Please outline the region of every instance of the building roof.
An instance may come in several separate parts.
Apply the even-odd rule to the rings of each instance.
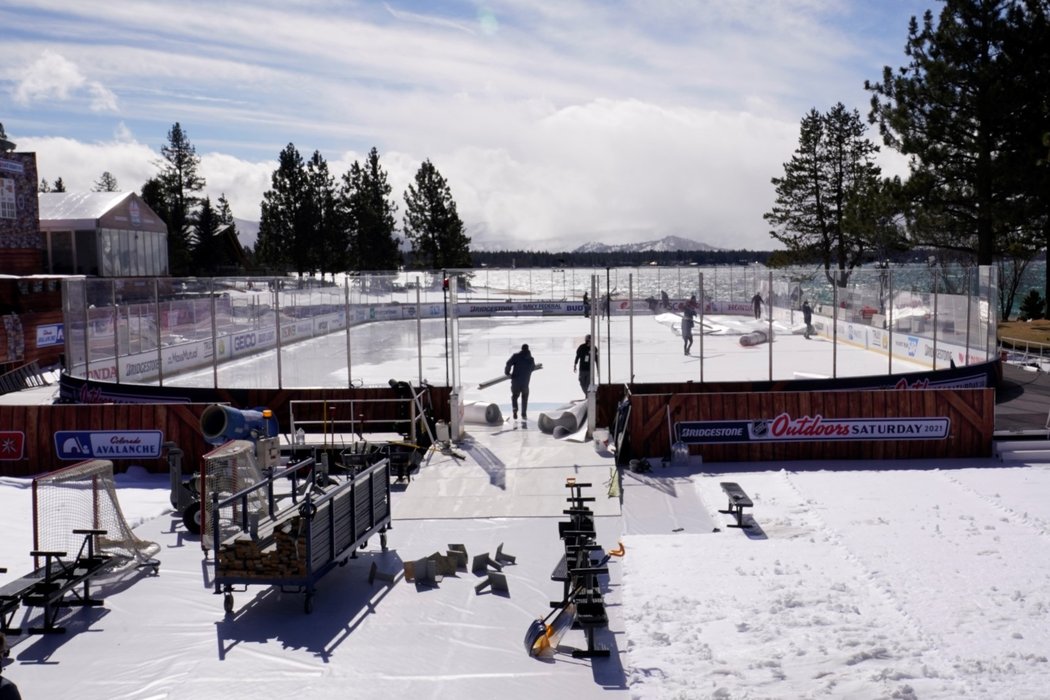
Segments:
[[[127,192],[49,192],[38,194],[39,210],[39,219],[44,220],[98,220],[104,215],[133,193]]]
[[[78,230],[104,228],[129,229],[159,232],[167,232],[166,226],[157,214],[135,192],[71,192],[55,193],[38,193],[40,230]]]

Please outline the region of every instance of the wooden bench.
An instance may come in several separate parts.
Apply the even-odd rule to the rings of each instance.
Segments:
[[[729,524],[728,527],[749,528],[750,526],[743,523],[744,513],[744,508],[748,508],[753,507],[753,502],[738,484],[734,482],[721,482],[720,485],[722,489],[728,497],[728,510],[719,510],[720,513],[733,515],[735,519],[735,524]]]

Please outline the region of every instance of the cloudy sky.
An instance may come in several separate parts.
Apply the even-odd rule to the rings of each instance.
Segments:
[[[477,244],[563,250],[590,241],[627,244],[676,234],[720,247],[766,250],[776,247],[762,218],[774,199],[770,178],[780,175],[797,144],[799,121],[811,107],[824,112],[839,101],[866,117],[869,97],[862,82],[880,78],[883,66],[901,66],[909,18],[940,7],[938,0],[392,0],[211,0],[91,2],[60,0],[5,0],[0,6],[0,121],[20,151],[36,151],[41,178],[62,178],[70,190],[89,190],[104,170],[114,173],[122,189],[137,191],[153,175],[170,126],[179,121],[201,159],[209,196],[228,195],[236,217],[255,220],[280,149],[293,142],[304,158],[319,150],[337,176],[376,146],[397,201],[423,160],[429,158],[448,181],[461,215]],[[887,174],[905,171],[900,156],[885,152],[879,157]]]

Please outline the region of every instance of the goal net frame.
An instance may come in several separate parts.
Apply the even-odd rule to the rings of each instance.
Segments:
[[[156,565],[154,557],[160,550],[160,544],[139,538],[126,519],[121,508],[115,483],[112,461],[95,459],[84,461],[35,477],[32,482],[33,539],[34,551],[52,551],[65,552],[67,556],[75,556],[83,542],[83,535],[73,533],[77,529],[99,529],[107,532],[96,536],[94,551],[146,565]]]
[[[230,535],[240,531],[240,525],[245,515],[251,518],[262,518],[269,512],[269,506],[265,490],[255,490],[244,499],[235,502],[215,513],[213,497],[217,494],[220,502],[232,495],[264,480],[263,468],[270,464],[259,465],[259,444],[246,440],[232,440],[203,455],[201,463],[200,486],[200,503],[201,545],[205,551],[216,549],[218,543],[214,543],[215,519],[219,524],[220,542]],[[273,441],[261,441],[264,453],[268,450],[270,443],[277,444]]]

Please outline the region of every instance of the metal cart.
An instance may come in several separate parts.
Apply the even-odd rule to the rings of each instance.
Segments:
[[[383,552],[387,549],[386,532],[391,522],[390,495],[390,462],[387,458],[342,481],[326,480],[323,486],[309,476],[315,464],[310,458],[289,469],[278,471],[257,483],[221,500],[215,494],[213,513],[219,514],[211,523],[216,544],[214,560],[214,591],[224,594],[224,610],[229,613],[234,609],[233,586],[264,585],[305,593],[304,612],[312,612],[316,582],[337,565],[342,566],[378,532]],[[289,497],[275,497],[277,481],[295,476],[293,484],[310,484],[308,489],[292,487]],[[253,511],[250,504],[260,490],[265,490],[268,507],[266,512]],[[279,509],[277,504],[291,499],[291,504]]]

